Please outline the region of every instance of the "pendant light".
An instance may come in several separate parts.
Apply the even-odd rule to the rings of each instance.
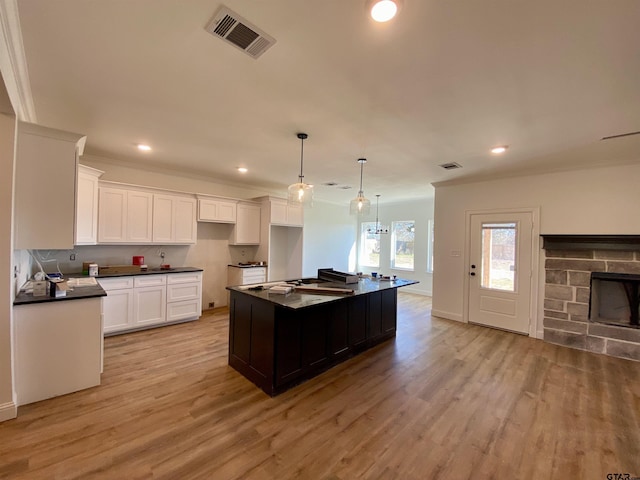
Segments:
[[[303,166],[303,154],[304,140],[308,138],[307,133],[298,133],[297,136],[301,141],[301,148],[300,171],[299,180],[297,183],[291,184],[288,188],[288,201],[290,204],[305,205],[311,206],[313,199],[313,185],[304,183]]]
[[[370,211],[371,202],[364,196],[363,189],[363,166],[368,161],[364,158],[361,158],[356,161],[360,164],[360,188],[357,195],[355,199],[351,200],[350,205],[350,214],[355,215],[369,215]]]
[[[379,200],[380,194],[376,194],[376,214],[375,229],[370,228],[367,230],[369,233],[378,234],[376,235],[383,234],[388,234],[389,232],[389,227],[387,226],[382,226],[379,221],[378,211],[379,207]]]

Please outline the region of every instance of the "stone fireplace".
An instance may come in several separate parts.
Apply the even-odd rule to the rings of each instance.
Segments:
[[[545,257],[544,341],[598,353],[640,361],[640,328],[634,324],[634,314],[637,321],[638,312],[631,313],[637,306],[638,283],[640,279],[640,235],[542,235]],[[635,295],[635,307],[631,302]]]

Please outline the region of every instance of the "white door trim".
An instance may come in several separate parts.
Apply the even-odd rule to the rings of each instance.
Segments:
[[[539,225],[540,207],[522,207],[524,208],[503,209],[469,210],[465,211],[465,234],[463,270],[462,274],[464,279],[463,290],[463,322],[469,323],[469,296],[470,290],[469,272],[468,274],[471,254],[471,219],[472,215],[523,213],[531,213],[533,221],[532,239],[531,266],[530,313],[531,321],[529,327],[529,336],[533,338],[539,338],[538,331],[538,315],[539,307],[538,303],[539,295],[539,277],[540,267],[539,263],[540,253],[540,230]]]

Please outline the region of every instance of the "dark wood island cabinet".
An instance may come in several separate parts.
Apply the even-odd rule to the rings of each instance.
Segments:
[[[397,288],[418,282],[403,279],[389,280],[377,280],[362,277],[356,284],[321,283],[322,287],[337,287],[353,289],[353,294],[321,294],[293,291],[287,294],[271,293],[267,284],[262,290],[250,289],[246,286],[228,287],[230,293],[229,365],[235,369],[271,396],[276,395],[375,345],[395,336],[396,332]],[[307,279],[305,283],[313,283],[314,279]]]

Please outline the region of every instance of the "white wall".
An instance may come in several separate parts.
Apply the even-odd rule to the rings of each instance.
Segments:
[[[467,272],[463,256],[452,256],[451,251],[465,252],[465,216],[467,211],[477,210],[540,207],[539,234],[640,234],[640,216],[635,211],[640,202],[640,165],[626,165],[517,177],[466,184],[435,185],[435,245],[433,299],[433,314],[463,321],[464,282]],[[542,298],[538,296],[538,333],[542,327]],[[544,275],[539,274],[538,291],[542,293],[544,286]],[[539,272],[544,261],[544,252],[540,251]]]
[[[12,373],[12,305],[14,296],[12,262],[12,231],[13,181],[14,157],[15,117],[11,115],[0,114],[0,229],[4,232],[0,237],[0,398],[0,421],[16,417],[17,411],[14,400]]]
[[[355,254],[354,250],[356,238],[357,219],[349,215],[349,205],[338,205],[314,200],[314,207],[305,209],[303,243],[303,277],[316,277],[318,268],[333,268],[338,271],[348,272],[355,271]]]
[[[403,291],[430,296],[432,292],[432,274],[427,272],[428,234],[428,222],[434,218],[434,203],[432,198],[423,198],[405,202],[401,202],[388,204],[380,203],[378,213],[380,224],[391,228],[393,221],[400,221],[411,220],[415,221],[414,266],[414,271],[391,269],[391,234],[381,234],[380,268],[375,268],[362,266],[358,266],[358,271],[369,273],[374,271],[387,275],[396,275],[401,278],[416,280],[421,283],[407,287],[403,287]],[[375,222],[376,216],[375,200],[372,201],[371,214],[366,217],[359,218],[358,227],[358,239],[360,234],[362,222]]]

